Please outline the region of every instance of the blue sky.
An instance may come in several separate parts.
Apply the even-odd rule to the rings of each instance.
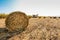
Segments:
[[[11,7],[13,1],[11,0],[0,0],[0,13],[4,13],[10,10],[11,10],[11,9],[12,5]]]
[[[9,6],[9,3],[11,6],[12,0],[0,0],[0,7],[6,6],[5,7]]]
[[[20,11],[24,12],[28,15],[39,14],[41,16],[60,16],[60,0],[0,0],[0,13],[9,13],[13,11]]]

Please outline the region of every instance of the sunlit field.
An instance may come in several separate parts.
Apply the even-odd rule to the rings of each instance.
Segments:
[[[29,23],[26,29],[26,30],[21,33],[10,38],[8,39],[11,40],[60,40],[60,18],[58,17],[43,17],[45,16],[40,17],[40,16],[36,18],[32,17],[33,16],[28,16],[29,18]],[[6,26],[5,25],[5,21],[6,17],[2,18],[4,17],[0,18],[0,28],[5,28]]]

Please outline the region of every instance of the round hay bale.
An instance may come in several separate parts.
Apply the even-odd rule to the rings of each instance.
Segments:
[[[17,12],[13,12],[9,14],[5,21],[6,26],[7,28],[10,32],[19,31],[23,31],[23,29],[25,29],[28,25],[28,18],[26,14],[22,12],[16,11]]]

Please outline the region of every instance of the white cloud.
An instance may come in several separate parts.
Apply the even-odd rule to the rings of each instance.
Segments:
[[[25,12],[27,14],[31,15],[35,13],[36,14],[42,15],[45,16],[59,16],[60,14],[60,0],[16,0],[15,2],[14,0],[13,6],[13,10],[19,10]]]

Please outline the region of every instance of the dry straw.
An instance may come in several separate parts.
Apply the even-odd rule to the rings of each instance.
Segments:
[[[19,31],[23,31],[28,25],[28,18],[26,14],[22,12],[18,11],[14,12],[13,12],[9,14],[5,21],[6,26],[7,28],[10,32]]]

